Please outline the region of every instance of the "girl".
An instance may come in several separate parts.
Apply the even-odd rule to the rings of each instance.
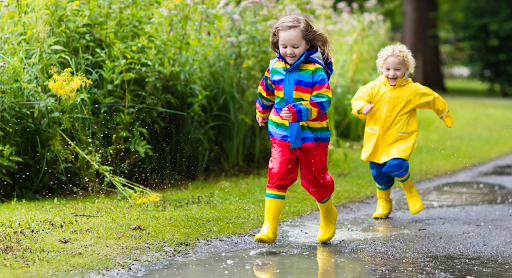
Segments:
[[[327,170],[327,157],[330,134],[327,112],[330,105],[332,96],[328,81],[332,71],[332,65],[327,36],[313,27],[307,20],[299,16],[288,16],[281,19],[274,28],[270,38],[272,50],[277,53],[277,57],[271,61],[259,86],[256,107],[256,121],[263,127],[267,121],[269,135],[272,145],[265,202],[264,225],[254,239],[258,242],[274,243],[277,236],[277,229],[287,190],[297,180],[298,168],[300,164],[301,184],[318,203],[321,219],[318,235],[318,242],[328,242],[335,235],[337,212],[330,197],[334,189],[334,182]]]
[[[364,145],[361,158],[365,161],[369,161],[371,172],[376,183],[378,203],[373,218],[387,218],[392,211],[392,200],[390,196],[390,190],[396,178],[404,190],[411,214],[415,214],[423,210],[423,204],[416,189],[410,180],[409,165],[408,159],[412,151],[416,146],[417,126],[416,109],[432,109],[447,126],[451,128],[454,122],[447,105],[443,98],[429,88],[413,82],[407,75],[414,73],[415,62],[409,49],[402,43],[385,47],[378,53],[377,68],[382,75],[377,79],[360,88],[352,100],[352,113],[362,119],[366,119],[364,139]]]

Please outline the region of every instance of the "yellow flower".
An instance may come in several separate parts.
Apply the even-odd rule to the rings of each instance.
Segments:
[[[80,5],[80,1],[74,1],[74,5],[79,6]]]
[[[137,204],[143,203],[160,201],[161,199],[161,194],[155,193],[151,193],[151,195],[149,196],[144,196],[139,193],[135,194],[134,193],[134,197],[131,201]]]
[[[79,73],[78,76],[72,76],[71,73],[73,70],[69,68],[65,69],[62,74],[58,74],[56,67],[51,68],[50,73],[52,76],[48,83],[48,86],[53,93],[65,99],[74,99],[76,96],[76,91],[83,87],[87,87],[92,84],[91,80],[87,79],[83,73]]]
[[[177,4],[181,2],[183,0],[174,0],[174,4]]]

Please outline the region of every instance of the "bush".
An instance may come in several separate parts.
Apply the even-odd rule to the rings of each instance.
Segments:
[[[232,173],[249,169],[255,165],[265,166],[270,144],[266,131],[256,126],[254,106],[257,85],[270,60],[275,56],[270,50],[268,38],[276,19],[290,13],[304,14],[317,27],[329,33],[336,58],[332,86],[334,94],[333,107],[330,113],[333,135],[351,139],[359,139],[362,131],[361,122],[350,115],[349,101],[357,87],[376,77],[374,62],[378,49],[386,43],[387,26],[378,14],[344,10],[334,12],[328,3],[320,1],[222,1],[200,0],[180,1],[132,0],[64,1],[21,0],[2,5],[0,65],[0,133],[0,176],[3,180],[2,195],[9,198],[14,194],[25,197],[55,194],[74,194],[100,189],[104,179],[89,162],[77,153],[60,134],[60,130],[98,164],[112,167],[115,173],[149,186],[170,184],[184,178],[196,178],[209,174]],[[82,73],[93,82],[89,87],[80,89],[73,98],[62,98],[50,91],[48,83],[52,66],[61,72],[70,67],[75,77]]]

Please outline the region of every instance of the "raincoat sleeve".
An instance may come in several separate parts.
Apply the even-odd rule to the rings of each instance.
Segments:
[[[433,110],[436,114],[448,127],[452,127],[454,123],[451,113],[447,104],[445,100],[438,94],[426,86],[419,85],[418,91],[416,109],[429,109]]]
[[[290,122],[303,122],[311,120],[321,116],[326,115],[331,103],[332,95],[327,75],[322,66],[318,66],[314,69],[312,83],[312,94],[309,101],[296,102],[286,106],[290,111],[292,115]]]
[[[373,85],[369,84],[368,85],[360,87],[360,88],[354,96],[352,100],[351,99],[352,107],[352,114],[353,114],[362,119],[364,119],[368,116],[364,114],[363,115],[361,111],[366,105],[371,104],[371,98],[372,86]]]
[[[266,117],[272,110],[274,106],[275,101],[274,86],[271,82],[270,77],[269,79],[270,73],[270,66],[266,71],[259,85],[258,90],[258,95],[256,103],[256,113],[262,117]]]

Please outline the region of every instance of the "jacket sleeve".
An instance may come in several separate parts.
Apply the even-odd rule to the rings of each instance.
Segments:
[[[262,117],[266,117],[272,110],[274,106],[275,101],[274,86],[271,82],[270,77],[269,79],[271,69],[268,67],[259,85],[258,90],[256,105],[256,113]]]
[[[292,115],[292,120],[289,122],[303,122],[311,120],[326,114],[331,104],[332,94],[327,75],[323,67],[319,66],[314,69],[312,83],[312,94],[309,101],[296,102],[286,106],[290,111]]]
[[[448,127],[452,127],[454,123],[451,113],[447,104],[445,100],[438,94],[429,88],[418,84],[419,87],[418,90],[416,108],[419,109],[429,109],[433,110],[436,114]]]
[[[371,83],[364,86],[360,87],[356,94],[354,96],[351,101],[352,107],[352,114],[362,119],[368,118],[366,117],[368,116],[364,114],[363,115],[361,111],[366,105],[371,104],[372,83]]]

